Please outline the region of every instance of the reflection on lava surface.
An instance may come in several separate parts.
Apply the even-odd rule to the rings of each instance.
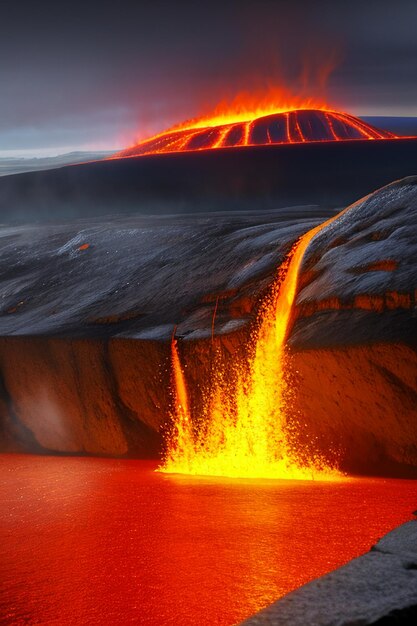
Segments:
[[[1,455],[0,460],[1,535],[0,544],[0,612],[6,624],[38,623],[68,625],[77,624],[206,625],[227,625],[237,622],[291,590],[363,553],[383,534],[410,517],[417,501],[417,481],[354,479],[344,482],[270,481],[181,477],[153,473],[154,465],[139,461]]]

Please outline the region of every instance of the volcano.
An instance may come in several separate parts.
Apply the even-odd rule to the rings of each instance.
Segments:
[[[165,153],[197,151],[210,149],[279,144],[344,141],[349,140],[367,140],[396,139],[396,135],[387,131],[378,129],[347,113],[315,109],[308,110],[298,109],[260,117],[249,121],[242,121],[203,127],[199,124],[194,127],[171,129],[152,138],[141,142],[118,153],[115,157],[126,157]]]
[[[27,222],[33,219],[49,222],[59,215],[59,219],[104,216],[121,212],[127,214],[191,214],[218,211],[234,211],[282,209],[303,204],[333,207],[346,206],[373,189],[378,188],[417,170],[417,137],[397,135],[377,128],[349,114],[335,111],[325,104],[305,102],[285,103],[279,110],[274,103],[243,101],[232,106],[219,105],[209,116],[189,120],[101,160],[47,170],[0,177],[0,215],[3,222]]]

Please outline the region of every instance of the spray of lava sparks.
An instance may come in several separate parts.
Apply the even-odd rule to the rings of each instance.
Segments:
[[[297,450],[293,443],[287,417],[288,390],[286,379],[286,358],[285,343],[291,321],[293,304],[296,292],[299,269],[304,253],[311,240],[333,218],[308,232],[297,241],[281,268],[270,294],[260,307],[258,323],[252,337],[252,343],[247,362],[235,365],[235,380],[230,384],[230,374],[222,369],[216,371],[214,383],[207,393],[201,428],[196,433],[189,407],[186,381],[180,359],[177,341],[172,341],[173,395],[174,400],[173,417],[173,431],[168,442],[167,453],[160,471],[172,473],[250,478],[270,478],[332,480],[341,479],[342,474],[318,455],[305,459]]]

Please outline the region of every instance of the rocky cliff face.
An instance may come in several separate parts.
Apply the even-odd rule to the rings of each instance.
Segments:
[[[235,345],[246,332],[253,310],[293,242],[303,233],[324,219],[330,213],[317,207],[295,207],[289,210],[265,213],[204,215],[196,218],[116,218],[98,222],[89,221],[53,226],[10,227],[1,229],[0,268],[1,309],[0,313],[1,435],[0,445],[3,450],[16,450],[148,457],[157,455],[161,442],[159,430],[168,415],[170,374],[169,370],[170,340],[175,327],[177,336],[187,338],[197,365],[207,361],[205,351],[211,343],[211,335],[223,337],[222,346]]]
[[[56,226],[7,228],[2,230],[0,344],[2,449],[129,456],[156,456],[161,443],[159,431],[167,417],[169,405],[169,343],[174,327],[196,403],[201,389],[210,376],[213,352],[218,349],[226,360],[232,360],[243,349],[258,304],[294,240],[332,213],[306,207],[268,213],[201,216],[194,218],[130,218]],[[408,474],[417,466],[417,355],[415,335],[415,294],[417,287],[416,245],[417,239],[417,179],[404,179],[356,203],[311,242],[302,267],[293,328],[289,338],[291,375],[294,391],[292,419],[300,424],[300,436],[325,451],[330,447],[338,449],[343,467],[351,472]]]
[[[298,321],[292,334],[291,344],[304,346],[365,343],[380,341],[397,341],[414,342],[416,326],[417,265],[415,260],[417,255],[417,177],[409,177],[384,188],[353,205],[328,227],[322,231],[313,239],[304,259],[297,302]]]
[[[417,280],[417,177],[412,177],[392,184],[356,203],[313,239],[304,259],[296,304],[296,321],[289,339],[298,386],[295,405],[301,419],[325,446],[326,441],[338,442],[343,450],[343,457],[359,471],[369,471],[371,457],[376,472],[396,473],[402,464],[415,467],[417,458],[417,322],[416,300]]]

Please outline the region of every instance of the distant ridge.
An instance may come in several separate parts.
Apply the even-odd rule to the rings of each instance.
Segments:
[[[110,151],[74,151],[55,156],[39,157],[0,157],[0,176],[52,169],[69,165],[92,161],[96,161],[104,159],[110,156],[114,152]]]

